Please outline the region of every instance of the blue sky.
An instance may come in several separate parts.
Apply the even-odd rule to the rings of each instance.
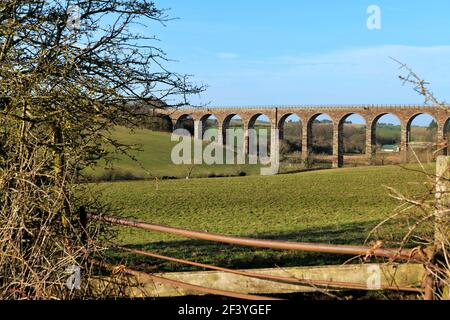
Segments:
[[[154,32],[161,40],[161,45],[171,59],[178,60],[168,65],[173,70],[194,75],[195,82],[208,85],[208,90],[193,102],[210,103],[214,106],[285,105],[326,104],[414,104],[424,102],[410,87],[403,86],[397,77],[401,72],[389,56],[394,57],[408,64],[431,84],[432,91],[442,100],[449,100],[450,76],[450,1],[441,0],[421,1],[398,0],[394,1],[349,1],[307,1],[281,0],[276,2],[251,0],[241,1],[174,0],[168,1],[156,1],[160,7],[171,9],[169,15],[180,18],[169,22],[166,27],[151,25],[145,33]],[[366,11],[369,5],[378,5],[381,9],[381,30],[370,30],[365,26],[369,16]]]

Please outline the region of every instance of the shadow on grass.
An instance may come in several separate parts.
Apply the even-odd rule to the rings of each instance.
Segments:
[[[173,241],[154,242],[142,245],[128,246],[131,248],[145,250],[163,255],[230,268],[263,268],[341,264],[353,257],[346,255],[302,252],[298,251],[277,250],[247,247],[197,240],[175,240]],[[363,245],[367,234],[375,226],[376,221],[363,223],[354,223],[336,227],[308,229],[297,232],[273,234],[256,234],[247,236],[253,238],[292,241]],[[143,256],[130,254],[117,251],[109,251],[110,257],[117,263],[125,263],[129,266],[133,266],[143,270],[154,271],[192,271],[202,269],[196,267],[170,262]]]

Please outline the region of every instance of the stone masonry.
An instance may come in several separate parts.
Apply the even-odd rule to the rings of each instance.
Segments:
[[[194,137],[198,139],[202,138],[204,122],[212,115],[216,117],[219,125],[219,142],[225,143],[224,133],[233,117],[239,114],[244,124],[245,139],[244,151],[248,145],[248,129],[252,128],[257,118],[261,115],[266,115],[270,120],[272,129],[279,129],[280,138],[283,138],[283,128],[284,122],[292,113],[299,117],[303,127],[302,142],[302,154],[304,160],[311,151],[312,139],[312,124],[319,115],[326,114],[333,120],[333,167],[343,167],[343,127],[346,119],[353,114],[357,114],[363,117],[366,122],[366,161],[371,164],[375,153],[375,127],[379,118],[387,114],[392,114],[400,118],[401,130],[401,139],[400,148],[404,159],[406,160],[406,152],[409,140],[411,123],[415,117],[421,114],[428,114],[434,117],[438,125],[438,143],[442,143],[446,138],[450,116],[450,106],[445,107],[431,106],[415,106],[393,105],[382,106],[374,105],[363,105],[361,106],[332,106],[276,107],[261,107],[241,108],[237,107],[217,108],[182,108],[174,110],[161,110],[160,113],[169,118],[173,125],[180,119],[190,116],[194,122]]]

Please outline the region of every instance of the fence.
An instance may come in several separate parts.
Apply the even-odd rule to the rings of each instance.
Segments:
[[[224,274],[231,274],[239,278],[228,278],[234,291],[208,287],[207,285],[215,282],[209,276],[203,273],[201,277],[206,279],[205,285],[186,283],[190,279],[196,279],[197,283],[203,281],[194,274],[173,277],[170,273],[164,276],[148,274],[122,266],[117,267],[100,262],[96,264],[134,276],[141,282],[149,281],[184,289],[186,294],[194,292],[205,294],[212,294],[244,299],[272,299],[267,297],[239,292],[239,280],[245,277],[268,282],[279,291],[265,293],[279,293],[286,292],[286,288],[295,292],[295,286],[310,287],[317,289],[343,289],[348,288],[366,290],[394,290],[415,292],[424,294],[425,299],[432,299],[434,282],[432,270],[433,266],[424,250],[396,248],[382,248],[378,243],[372,247],[348,245],[340,245],[313,243],[270,240],[236,237],[153,224],[134,220],[110,216],[102,216],[87,214],[84,210],[80,210],[80,219],[85,231],[88,219],[106,222],[111,224],[180,236],[195,239],[250,247],[323,253],[362,256],[366,260],[370,257],[379,257],[388,258],[390,262],[404,262],[398,266],[386,265],[371,265],[384,272],[384,283],[371,288],[364,282],[357,282],[347,281],[353,277],[348,274],[356,272],[362,265],[346,266],[328,266],[325,272],[344,273],[346,281],[340,281],[329,279],[308,278],[304,276],[305,272],[294,268],[289,276],[283,275],[275,269],[253,270],[235,270],[166,256],[146,251],[133,249],[125,247],[115,247],[125,252],[207,269]],[[449,203],[446,195],[448,179],[442,182],[441,178],[448,175],[448,164],[450,157],[439,157],[437,164],[438,190],[436,194],[437,202],[441,207]],[[442,220],[442,208],[436,212],[437,218]],[[442,233],[439,223],[435,233]],[[275,284],[283,284],[291,287],[280,287]],[[169,290],[167,295],[177,295]]]
[[[374,257],[382,257],[387,258],[391,261],[399,261],[412,263],[408,269],[402,269],[394,265],[390,270],[388,266],[376,265],[384,276],[385,284],[381,284],[372,288],[368,287],[367,282],[356,282],[309,278],[294,275],[297,270],[288,267],[288,271],[280,269],[281,273],[290,273],[290,276],[276,275],[272,273],[277,273],[275,269],[267,269],[263,272],[252,270],[235,270],[166,256],[146,251],[117,246],[116,248],[128,253],[140,255],[173,262],[217,271],[230,274],[278,283],[288,284],[288,288],[292,286],[302,286],[299,291],[304,291],[303,287],[312,287],[316,290],[329,289],[392,290],[415,292],[420,293],[426,290],[420,287],[419,278],[425,273],[420,264],[426,261],[426,257],[421,251],[405,249],[394,249],[362,246],[342,245],[267,240],[228,236],[217,234],[158,225],[127,219],[109,216],[100,216],[87,214],[88,219],[107,222],[112,224],[181,236],[189,238],[251,247],[335,254],[358,255],[365,258]],[[138,277],[142,282],[151,281],[184,289],[188,292],[194,291],[205,294],[214,294],[236,298],[251,299],[264,299],[264,296],[255,296],[232,291],[222,290],[195,285],[165,277],[151,275],[122,266],[116,267],[104,263],[103,266],[113,270],[117,270]],[[355,278],[355,266],[329,266],[321,270],[323,275],[337,273],[343,268],[348,278]],[[195,279],[192,274],[182,279]],[[282,293],[288,289],[277,289]],[[233,289],[237,290],[236,285],[232,285]],[[293,292],[296,290],[291,288],[289,292]],[[95,264],[102,265],[100,261]],[[414,275],[408,277],[404,274]],[[419,281],[419,287],[411,285],[417,285]],[[202,275],[207,278],[206,274]]]

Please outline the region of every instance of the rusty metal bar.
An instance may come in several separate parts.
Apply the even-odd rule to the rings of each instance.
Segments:
[[[177,235],[190,238],[225,243],[252,247],[313,252],[353,255],[373,256],[390,258],[392,260],[402,260],[411,262],[422,263],[426,258],[421,254],[420,250],[396,249],[382,248],[348,245],[339,245],[301,242],[293,242],[273,240],[266,240],[229,236],[205,232],[188,230],[180,228],[171,227],[147,223],[134,220],[110,216],[99,216],[90,214],[89,218],[108,222],[114,224],[132,227],[147,230]]]
[[[94,264],[100,267],[105,267],[113,271],[118,270],[121,272],[138,277],[142,279],[146,279],[166,285],[169,285],[190,290],[197,292],[208,294],[217,295],[240,299],[249,300],[283,300],[275,298],[263,296],[238,293],[230,291],[204,287],[183,282],[152,275],[122,266],[116,266],[106,263],[94,260],[92,260],[93,264]]]
[[[367,289],[367,284],[361,284],[361,283],[337,281],[288,277],[267,275],[246,271],[235,270],[206,264],[199,263],[187,260],[165,256],[150,252],[136,249],[132,249],[120,246],[115,247],[119,249],[134,254],[142,255],[150,257],[183,264],[195,266],[208,269],[215,270],[238,275],[265,280],[286,283],[291,284],[304,285],[316,287],[316,286],[340,288],[361,289]],[[423,292],[423,289],[419,288],[399,286],[381,286],[380,289],[385,290],[410,291],[411,292]]]

